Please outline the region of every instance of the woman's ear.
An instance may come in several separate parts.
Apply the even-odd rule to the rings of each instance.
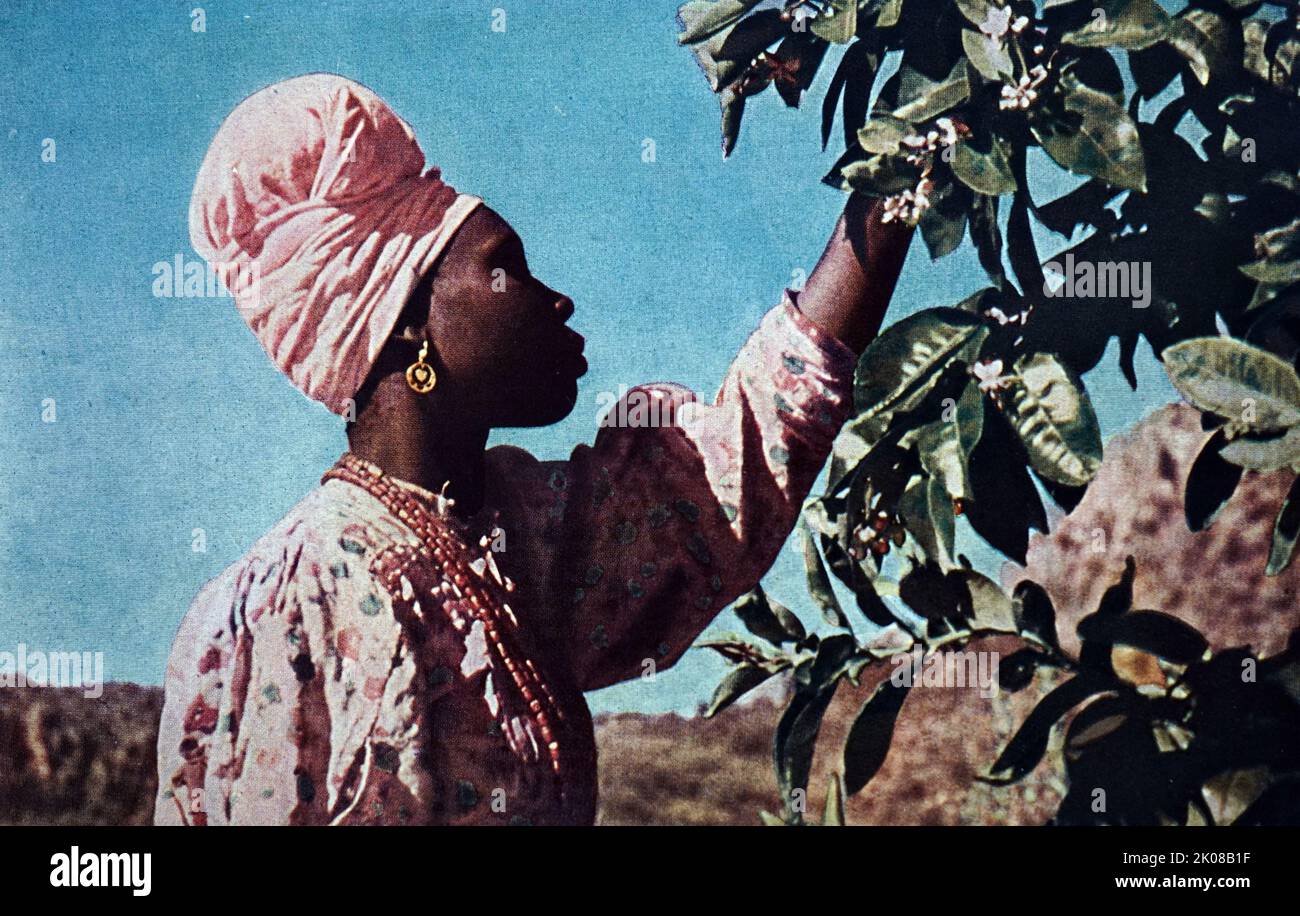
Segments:
[[[390,336],[390,340],[394,340],[404,344],[409,344],[413,346],[418,346],[425,341],[425,330],[422,324],[418,327],[402,321]]]
[[[418,343],[423,341],[430,317],[434,280],[437,271],[431,268],[421,279],[408,298],[398,319],[391,336],[406,341]]]

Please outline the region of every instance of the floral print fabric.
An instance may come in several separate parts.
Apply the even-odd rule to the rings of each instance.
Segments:
[[[583,693],[672,665],[714,616],[758,581],[777,555],[850,407],[854,355],[804,317],[789,296],[765,318],[737,356],[713,405],[704,405],[677,385],[641,386],[615,407],[591,446],[578,446],[567,461],[541,462],[520,449],[502,446],[488,450],[488,509],[464,525],[443,516],[467,548],[483,556],[474,568],[483,578],[512,583],[506,625],[519,657],[501,658],[435,565],[421,557],[417,535],[363,488],[331,479],[310,494],[240,560],[201,590],[180,628],[167,667],[159,750],[160,785],[154,820],[170,824],[591,824],[595,815],[595,744]],[[551,725],[560,763],[554,764],[531,706],[510,677],[515,665],[531,665],[562,714]]]

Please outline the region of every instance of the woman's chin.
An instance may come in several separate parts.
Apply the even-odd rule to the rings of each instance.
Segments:
[[[549,383],[520,403],[521,409],[504,422],[498,425],[502,427],[527,428],[547,426],[562,421],[570,415],[576,406],[577,398],[577,386],[576,379],[568,379]]]

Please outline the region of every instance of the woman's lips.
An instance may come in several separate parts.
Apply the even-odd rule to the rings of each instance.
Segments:
[[[584,355],[585,345],[585,339],[580,335],[570,330],[569,346],[566,361],[572,365],[576,378],[585,375],[588,370],[588,363]]]
[[[586,374],[588,370],[588,363],[583,352],[583,347],[581,346],[571,354],[570,360],[574,368],[575,377],[580,377]]]

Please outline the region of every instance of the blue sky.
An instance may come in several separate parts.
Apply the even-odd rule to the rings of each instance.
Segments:
[[[152,265],[181,254],[192,259],[185,218],[194,175],[218,123],[240,99],[268,83],[310,71],[336,71],[375,88],[414,128],[428,157],[458,189],[482,196],[520,230],[535,274],[573,297],[591,361],[573,416],[553,428],[497,435],[551,459],[593,436],[600,392],[670,378],[711,397],[734,353],[797,270],[810,271],[844,201],[818,182],[836,153],[819,151],[819,101],[834,64],[818,76],[807,109],[788,112],[771,92],[749,106],[737,154],[720,159],[717,106],[688,52],[675,44],[675,0],[632,3],[540,2],[303,3],[205,2],[206,32],[192,33],[188,1],[145,4],[7,2],[0,11],[0,211],[0,385],[0,646],[103,651],[108,678],[159,684],[174,630],[197,588],[231,562],[305,494],[346,444],[340,421],[293,389],[274,369],[227,299],[154,298]],[[690,710],[707,698],[724,667],[707,652],[694,651],[669,673],[591,695],[594,709]],[[969,246],[934,265],[917,242],[887,320],[930,306],[951,303],[985,283]],[[1141,347],[1137,396],[1112,369],[1114,350],[1089,381],[1107,437],[1173,395],[1153,358]],[[767,584],[811,621],[798,558],[787,549]],[[506,9],[506,32],[491,31],[493,7]],[[193,529],[205,529],[207,552],[190,549]],[[52,397],[58,420],[42,422],[42,404]],[[56,161],[41,161],[45,139],[55,140]],[[655,140],[655,162],[641,159],[646,138]],[[714,629],[738,628],[728,613]]]

